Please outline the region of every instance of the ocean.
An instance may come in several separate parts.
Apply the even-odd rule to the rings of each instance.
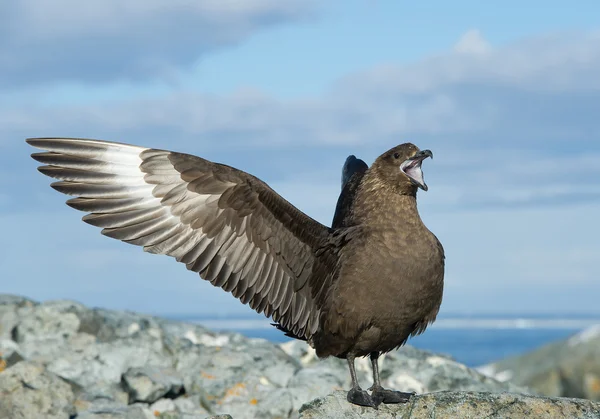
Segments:
[[[458,361],[472,367],[476,367],[508,357],[525,353],[550,343],[564,339],[594,324],[600,324],[600,316],[572,315],[566,316],[532,315],[522,316],[514,315],[492,316],[457,315],[440,318],[425,333],[409,340],[409,344],[422,349],[449,355]],[[213,330],[234,331],[249,337],[265,339],[277,343],[292,340],[270,325],[269,319],[257,317],[232,318],[227,316],[221,318],[187,315],[185,316],[168,316],[176,319],[201,324]]]

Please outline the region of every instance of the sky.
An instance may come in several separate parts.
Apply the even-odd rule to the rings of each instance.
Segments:
[[[251,315],[250,309],[168,257],[146,254],[139,248],[101,236],[99,230],[80,221],[82,214],[64,205],[66,197],[49,188],[50,180],[38,172],[25,138],[43,136],[97,138],[192,153],[257,175],[302,211],[330,226],[340,186],[341,166],[350,153],[369,162],[398,143],[412,142],[435,153],[423,166],[429,192],[418,192],[419,209],[426,226],[437,235],[446,250],[446,282],[441,313],[599,313],[600,280],[597,265],[600,253],[600,31],[600,2],[580,0],[576,7],[563,1],[489,2],[470,0],[416,2],[372,0],[289,1],[270,0],[128,1],[21,0],[0,3],[0,266],[0,292],[24,295],[37,300],[72,299],[89,305],[164,314]]]

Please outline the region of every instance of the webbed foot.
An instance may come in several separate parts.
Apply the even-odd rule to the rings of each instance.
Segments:
[[[371,398],[377,407],[380,403],[390,404],[405,403],[409,401],[411,397],[416,393],[413,392],[409,393],[385,389],[381,387],[372,387]]]
[[[378,404],[376,404],[371,396],[367,392],[363,390],[359,387],[354,387],[347,393],[347,400],[351,403],[362,406],[377,408]]]

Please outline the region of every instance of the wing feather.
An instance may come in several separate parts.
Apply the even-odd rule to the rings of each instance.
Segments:
[[[66,202],[73,208],[88,213],[82,220],[92,225],[103,228],[103,234],[144,248],[147,252],[172,256],[205,279],[229,292],[244,303],[280,323],[283,329],[302,339],[309,339],[317,331],[321,306],[316,302],[332,274],[331,264],[317,252],[331,236],[330,230],[298,210],[259,179],[237,169],[185,154],[97,140],[48,138],[27,140],[30,144],[45,151],[33,154],[33,158],[43,164],[39,169],[43,174],[59,180],[51,185],[60,192],[74,197]]]

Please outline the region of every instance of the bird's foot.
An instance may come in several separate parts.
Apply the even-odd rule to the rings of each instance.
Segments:
[[[376,387],[374,386],[369,389],[372,390],[371,398],[377,407],[380,403],[390,404],[405,403],[409,401],[411,397],[416,394],[413,392],[409,393],[385,389],[380,386]]]
[[[347,398],[348,402],[358,405],[363,406],[377,408],[378,404],[376,404],[370,395],[359,387],[354,387],[347,393]]]

